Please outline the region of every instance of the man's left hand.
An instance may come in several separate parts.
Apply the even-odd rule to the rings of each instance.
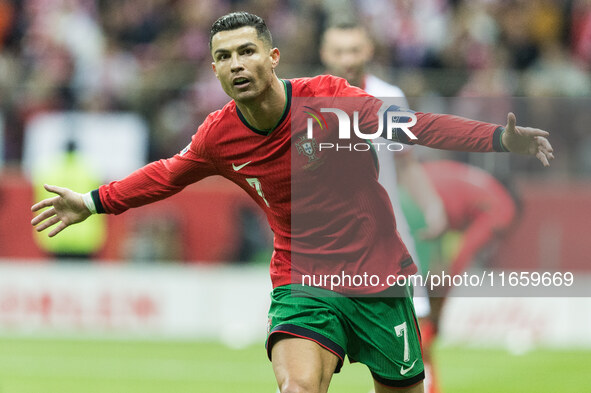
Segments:
[[[550,166],[549,161],[554,159],[553,149],[547,138],[549,134],[548,132],[535,128],[516,126],[516,116],[512,113],[508,113],[507,124],[501,138],[503,146],[511,152],[520,154],[531,155],[535,155],[542,163],[546,167]]]

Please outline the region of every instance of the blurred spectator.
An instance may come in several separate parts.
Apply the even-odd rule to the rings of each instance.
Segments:
[[[525,72],[525,95],[537,97],[544,96],[548,97],[561,96],[588,96],[591,92],[591,82],[588,74],[578,67],[569,57],[567,50],[556,41],[544,43],[540,58]]]
[[[90,190],[97,188],[101,183],[100,177],[96,173],[93,167],[87,163],[86,159],[77,153],[77,146],[73,141],[69,141],[61,157],[57,157],[34,169],[33,176],[35,199],[46,198],[51,194],[44,189],[44,184],[63,184],[67,187],[71,187]],[[35,231],[35,240],[41,249],[58,259],[88,259],[94,256],[102,247],[106,238],[106,217],[96,217],[84,223],[75,231],[66,231],[53,239]]]
[[[207,40],[210,25],[219,15],[235,10],[245,9],[263,16],[273,30],[275,45],[284,50],[278,74],[286,78],[322,72],[317,45],[319,33],[329,24],[358,20],[368,26],[377,45],[373,67],[386,76],[396,74],[413,102],[413,96],[480,96],[543,95],[578,96],[589,94],[589,71],[591,67],[591,0],[412,0],[304,0],[298,1],[240,0],[21,0],[0,0],[0,109],[5,115],[6,161],[19,165],[22,154],[22,133],[27,121],[38,112],[73,110],[96,111],[135,111],[151,124],[150,160],[167,157],[181,149],[207,114],[227,102],[227,98],[209,70],[211,61]],[[580,133],[570,133],[564,140],[577,147]]]
[[[496,10],[494,3],[487,3],[480,1],[460,3],[456,9],[451,23],[450,40],[443,53],[443,64],[450,67],[457,67],[478,68],[483,66],[483,64],[490,61],[491,53],[492,49],[498,41],[500,32],[500,28],[498,22],[493,15]]]
[[[524,10],[528,16],[528,28],[533,42],[538,46],[542,45],[547,42],[557,42],[562,38],[562,34],[564,27],[563,13],[561,8],[564,4],[563,2],[554,0],[539,0],[523,2],[525,6]]]
[[[500,25],[501,29],[501,41],[510,51],[512,62],[511,66],[519,70],[523,70],[530,66],[537,59],[539,50],[532,36],[531,26],[532,22],[530,11],[527,0],[516,0],[508,2],[504,7],[499,7],[496,19]]]
[[[90,109],[113,110],[129,109],[129,104],[133,99],[140,87],[140,82],[138,77],[139,67],[137,60],[133,55],[122,48],[120,43],[110,38],[106,43],[104,54],[96,76],[94,80],[95,84],[93,91],[95,98],[98,102],[94,101],[95,105],[92,105],[93,101],[92,98],[87,97],[86,102]]]
[[[365,25],[369,27],[378,45],[383,45],[385,50],[384,59],[389,61],[390,65],[415,66],[427,66],[442,48],[444,44],[450,28],[448,0],[404,0],[394,1],[378,0],[370,3],[358,1],[358,9]]]
[[[497,48],[488,47],[480,61],[479,67],[477,67],[470,73],[469,78],[465,85],[460,89],[459,96],[466,97],[510,97],[516,93],[517,83],[517,77],[514,71],[509,68],[508,61],[509,54],[503,47]]]
[[[2,45],[5,41],[9,33],[13,23],[15,19],[15,15],[16,11],[14,6],[11,1],[5,0],[0,0],[0,45]],[[1,50],[2,46],[0,46]]]
[[[587,70],[591,69],[591,0],[574,0],[571,13],[568,17],[570,18],[572,24],[570,40],[575,58],[579,60],[586,68]]]

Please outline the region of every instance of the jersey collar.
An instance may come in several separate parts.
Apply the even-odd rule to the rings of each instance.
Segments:
[[[275,126],[270,129],[266,130],[261,130],[254,127],[249,124],[237,106],[236,107],[236,111],[239,118],[242,123],[252,131],[260,135],[267,136],[273,132],[279,125],[281,125],[286,118],[289,112],[291,105],[292,87],[290,81],[281,79],[282,83],[283,83],[286,96],[285,104],[282,116]]]

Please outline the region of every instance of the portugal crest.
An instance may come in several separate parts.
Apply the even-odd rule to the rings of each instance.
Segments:
[[[303,135],[296,144],[297,149],[299,154],[303,154],[308,157],[308,163],[309,163],[318,159],[316,155],[318,147],[315,138],[307,138],[307,136]]]

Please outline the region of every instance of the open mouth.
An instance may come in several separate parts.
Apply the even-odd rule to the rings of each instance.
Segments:
[[[234,87],[235,86],[239,87],[246,86],[249,82],[250,81],[246,78],[241,77],[233,80]]]

